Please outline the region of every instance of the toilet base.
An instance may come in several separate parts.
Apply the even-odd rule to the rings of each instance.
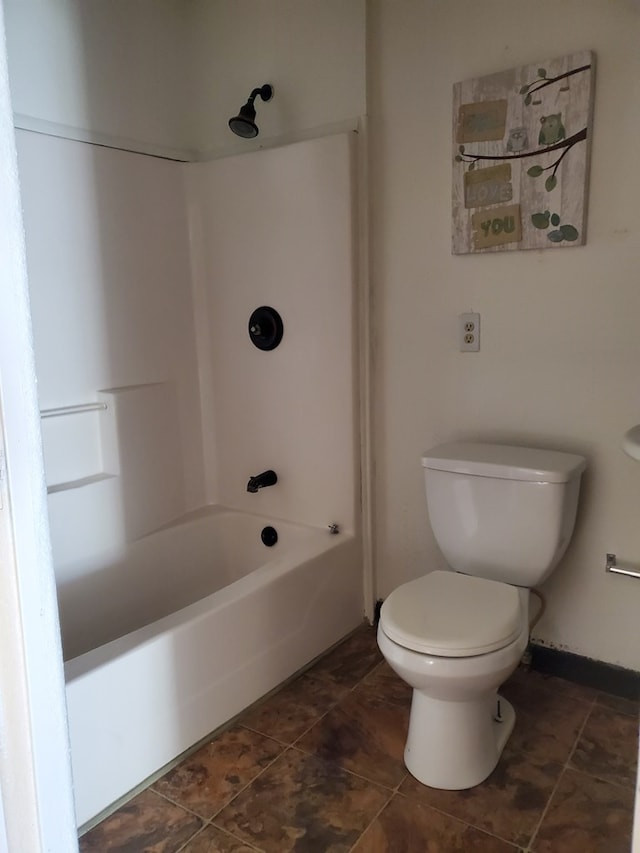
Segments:
[[[474,787],[486,779],[494,769],[515,724],[515,711],[510,703],[493,691],[469,701],[443,701],[426,695],[414,688],[408,734],[404,757],[407,769],[421,783],[437,789],[458,790]],[[498,702],[501,716],[498,720]]]

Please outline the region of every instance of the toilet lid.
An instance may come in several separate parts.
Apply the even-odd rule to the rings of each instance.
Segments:
[[[517,588],[499,582],[446,571],[435,571],[427,575],[402,585],[390,594],[381,606],[380,623],[383,631],[391,640],[408,649],[435,656],[452,657],[475,656],[503,648],[517,638],[522,628],[521,607]]]

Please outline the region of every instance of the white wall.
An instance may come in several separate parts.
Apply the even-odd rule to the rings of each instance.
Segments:
[[[353,531],[355,524],[357,461],[355,449],[356,419],[354,221],[352,134],[345,134],[185,167],[188,175],[194,253],[202,262],[195,284],[200,328],[199,360],[202,382],[203,418],[210,501],[321,527],[334,521]],[[254,348],[247,331],[250,314],[262,305],[274,307],[282,317],[285,331],[280,345],[270,352]],[[249,477],[268,469],[277,471],[278,483],[253,495],[245,491]]]
[[[372,270],[376,316],[376,365],[377,561],[378,595],[385,596],[398,584],[442,563],[427,522],[420,456],[431,444],[461,437],[518,442],[585,453],[588,460],[575,536],[565,559],[545,587],[550,607],[534,633],[540,641],[639,670],[640,650],[637,640],[640,581],[604,575],[605,552],[616,551],[619,560],[640,563],[637,517],[640,504],[640,466],[620,452],[623,431],[640,420],[640,340],[636,326],[640,305],[637,270],[640,233],[634,140],[640,135],[640,12],[635,2],[598,0],[542,1],[526,9],[510,0],[439,2],[435,0],[373,0],[370,6],[369,63],[372,196]],[[587,246],[581,248],[453,257],[450,252],[451,210],[451,91],[457,81],[587,48],[597,54],[595,117]],[[482,351],[476,355],[457,352],[457,314],[473,309],[482,316]]]
[[[2,651],[0,683],[0,848],[25,853],[70,853],[77,849],[64,695],[64,684],[52,562],[49,542],[26,271],[15,140],[12,125],[2,5],[0,1],[0,282],[0,504],[0,647]]]
[[[191,5],[177,0],[108,0],[6,0],[6,9],[10,73],[14,111],[20,115],[61,125],[104,133],[130,140],[178,148],[187,147],[192,134],[189,119],[192,110],[185,97],[189,67],[186,60]]]
[[[57,133],[85,131],[129,148],[150,150],[159,145],[178,158],[192,159],[197,153],[213,155],[252,149],[279,138],[296,139],[315,129],[352,120],[365,113],[365,0],[191,0],[108,0],[6,0],[12,92],[20,125]],[[251,143],[233,136],[226,125],[254,88],[268,81],[275,87],[275,98],[267,105],[257,100],[260,139]]]
[[[202,151],[218,154],[258,147],[267,140],[284,136],[290,140],[313,129],[340,123],[363,115],[366,109],[365,50],[365,0],[236,0],[194,0],[194,29],[190,37],[191,91],[195,122],[194,131],[195,146]],[[267,105],[257,98],[256,105],[260,137],[254,142],[239,140],[230,133],[227,124],[229,118],[237,113],[253,88],[266,82],[274,85],[274,97]]]

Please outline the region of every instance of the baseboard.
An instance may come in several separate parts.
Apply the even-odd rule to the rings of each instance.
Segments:
[[[531,668],[546,674],[556,676],[618,696],[629,699],[640,699],[640,673],[635,671],[567,652],[532,643],[529,647],[531,658]]]

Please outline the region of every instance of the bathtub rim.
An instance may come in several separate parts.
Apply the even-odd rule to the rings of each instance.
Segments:
[[[332,535],[328,529],[256,514],[251,514],[222,505],[212,505],[207,508],[201,508],[180,517],[188,520],[181,523],[173,522],[153,532],[181,527],[206,518],[232,513],[273,524],[286,524],[301,530],[313,531],[318,541],[300,543],[285,552],[274,555],[253,571],[214,592],[139,628],[71,658],[64,662],[65,683],[69,684],[78,679],[139,647],[151,643],[166,632],[177,629],[182,625],[204,618],[213,610],[225,608],[240,598],[266,586],[297,566],[302,559],[311,559],[353,542],[357,539],[354,533],[342,531],[337,535]],[[320,536],[326,536],[321,543]]]

